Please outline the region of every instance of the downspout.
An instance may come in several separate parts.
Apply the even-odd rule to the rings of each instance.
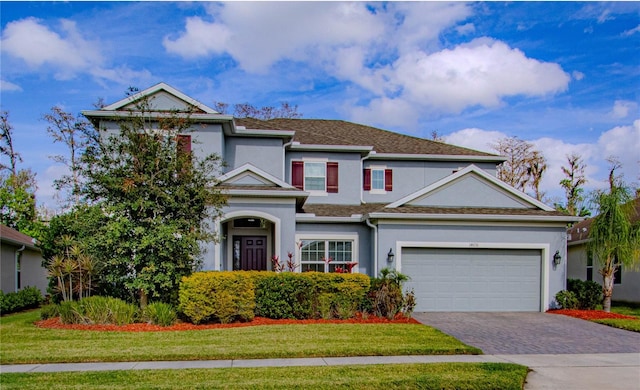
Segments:
[[[285,182],[287,182],[286,177],[286,166],[287,168],[286,159],[286,148],[292,145],[294,142],[292,136],[292,140],[289,142],[283,144],[283,159],[282,180]]]
[[[378,275],[378,230],[377,225],[375,225],[371,223],[369,218],[368,217],[365,219],[365,223],[374,230],[374,254],[373,258],[374,262],[373,269],[373,277],[377,277]]]
[[[364,160],[369,159],[374,152],[370,151],[367,155],[361,158],[360,180],[360,198],[361,204],[367,204],[364,200],[364,190],[363,186],[364,174]]]
[[[14,288],[17,293],[18,291],[19,271],[21,253],[26,249],[26,245],[22,245],[22,247],[16,250],[15,253],[15,283]]]

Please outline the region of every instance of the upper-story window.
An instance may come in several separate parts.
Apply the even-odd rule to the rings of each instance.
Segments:
[[[292,165],[291,184],[296,188],[314,193],[338,193],[338,162],[316,161],[292,161]]]
[[[367,191],[382,193],[393,190],[393,177],[392,170],[382,167],[381,168],[375,167],[364,169],[363,182],[363,189]]]

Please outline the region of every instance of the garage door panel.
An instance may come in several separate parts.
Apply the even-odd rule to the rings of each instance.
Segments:
[[[416,295],[416,311],[540,311],[541,273],[541,252],[537,250],[496,249],[436,248],[404,248],[402,252],[402,272],[411,278],[406,284],[406,288],[413,289]]]

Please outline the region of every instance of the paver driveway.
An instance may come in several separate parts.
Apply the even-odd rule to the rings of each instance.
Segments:
[[[459,313],[429,312],[427,313],[414,313],[414,318],[423,323],[455,337],[465,343],[480,348],[486,354],[579,354],[602,353],[640,353],[640,333],[622,330],[583,320],[555,314],[525,312],[521,313]]]

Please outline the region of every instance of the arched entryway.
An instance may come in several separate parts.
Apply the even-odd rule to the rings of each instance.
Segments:
[[[276,217],[263,212],[252,210],[244,210],[225,214],[220,224],[221,239],[220,246],[220,269],[225,270],[271,270],[271,257],[280,250],[280,220]]]

